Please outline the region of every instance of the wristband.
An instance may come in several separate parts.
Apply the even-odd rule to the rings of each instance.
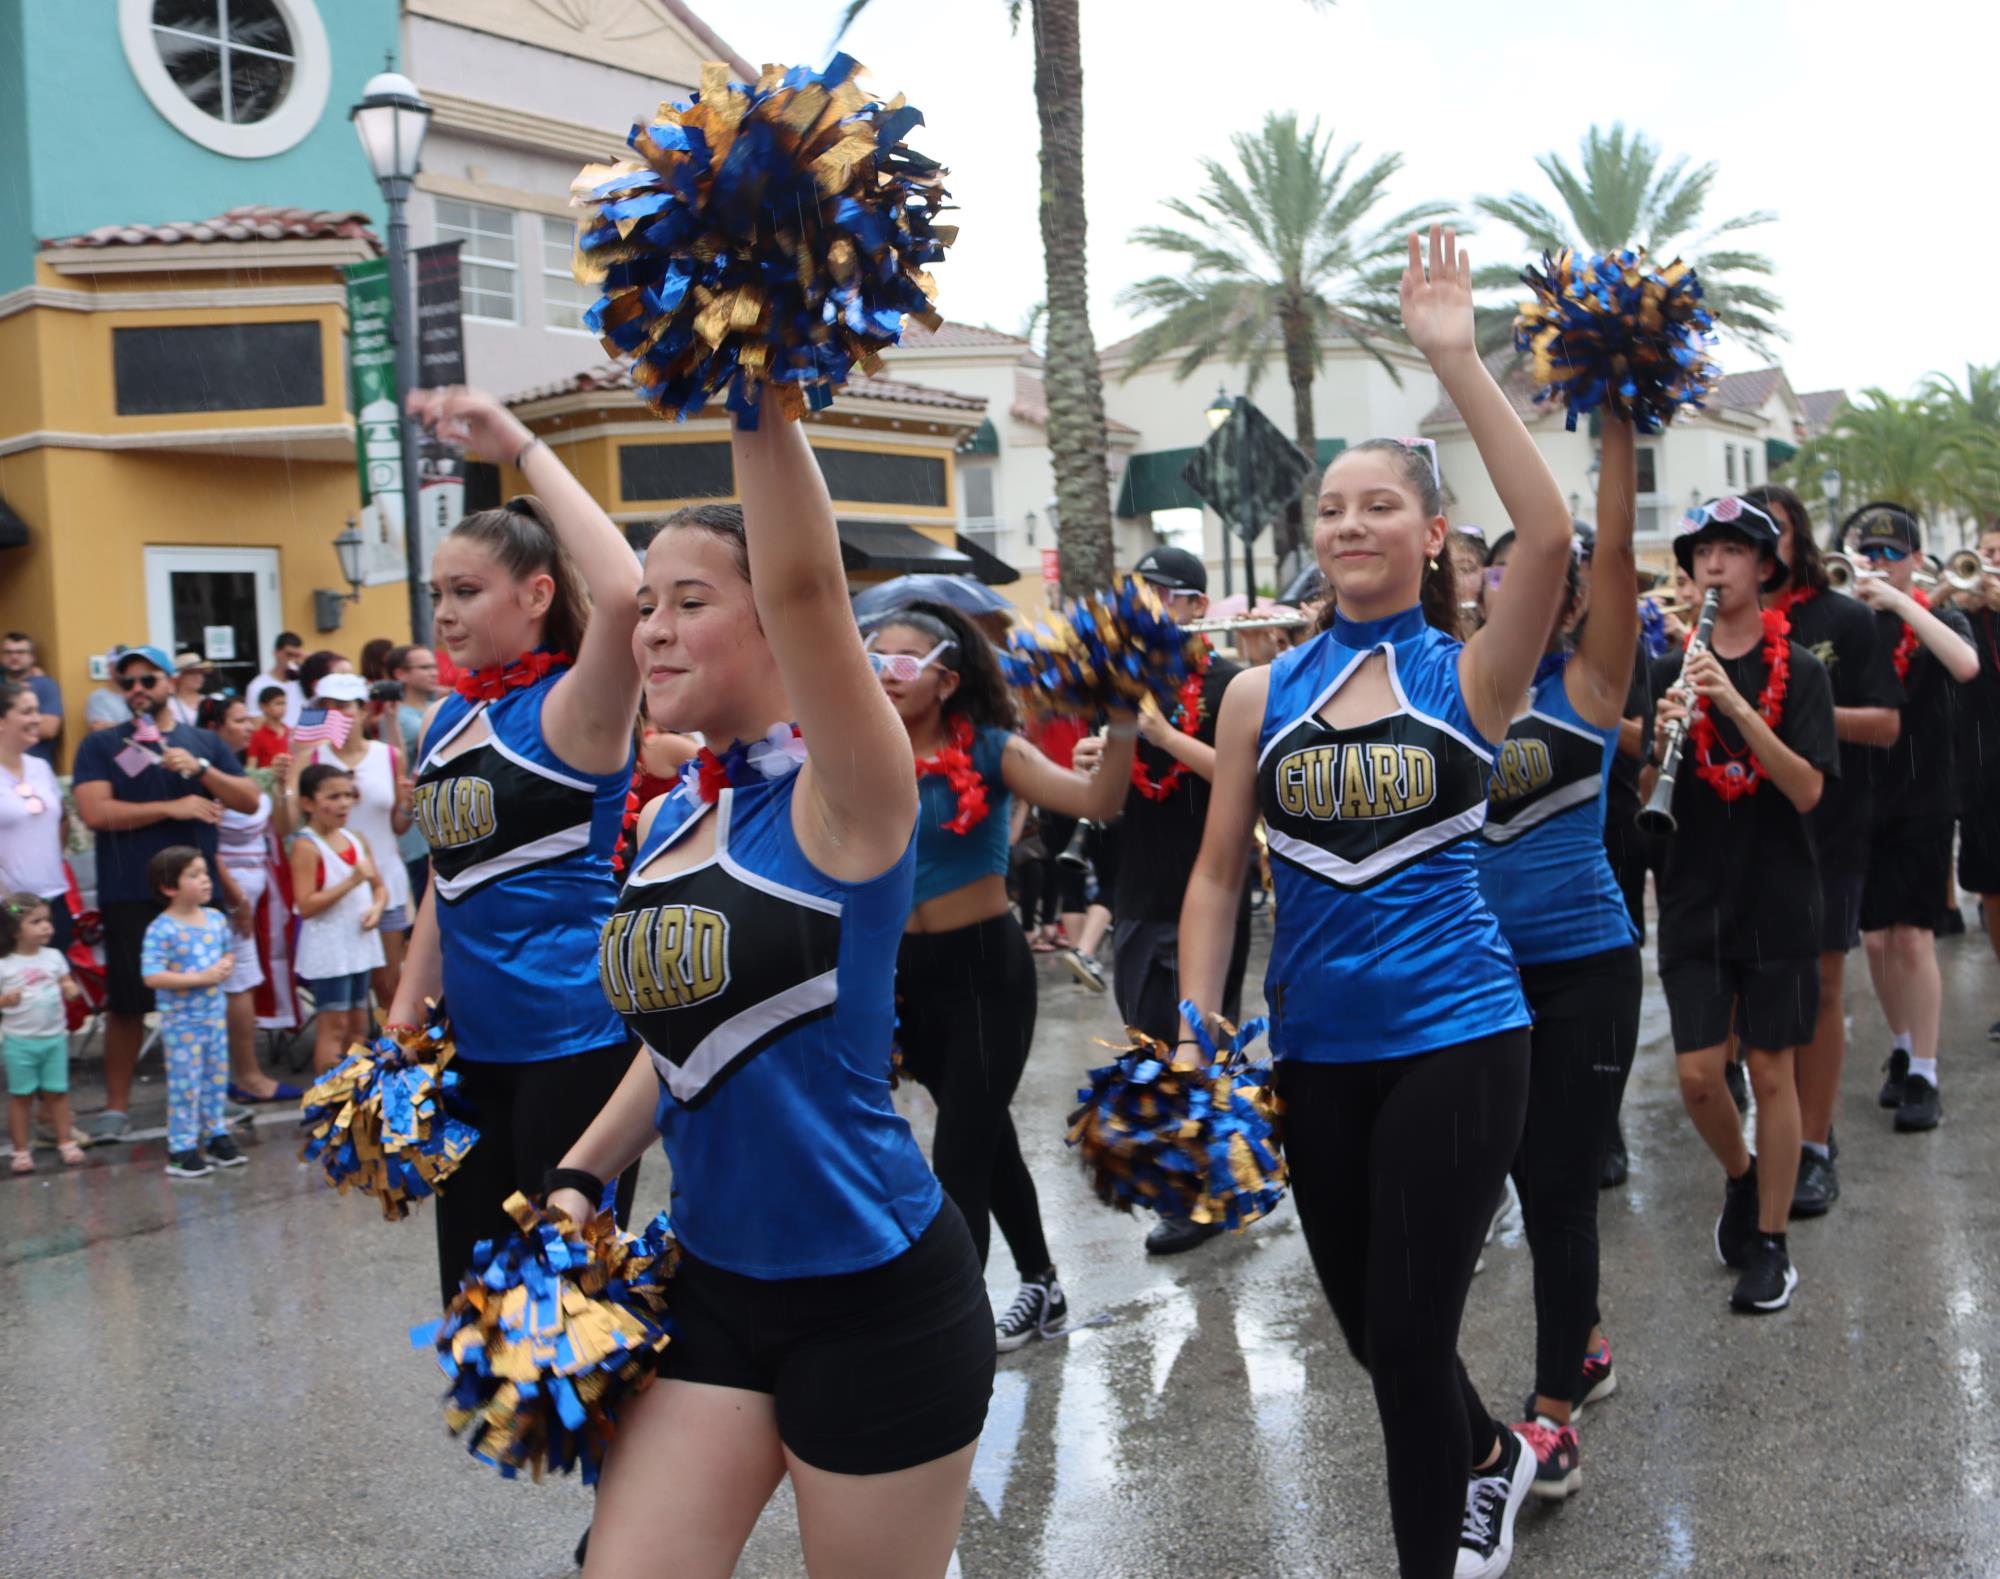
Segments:
[[[1136,722],[1124,723],[1113,723],[1106,725],[1105,735],[1108,740],[1136,740],[1139,732]]]
[[[542,1196],[544,1203],[558,1190],[569,1189],[583,1195],[596,1206],[602,1199],[605,1188],[604,1182],[591,1173],[581,1169],[556,1166],[546,1170],[542,1183]]]
[[[513,464],[515,470],[521,470],[526,457],[535,447],[544,443],[543,439],[538,435],[534,435],[517,451]]]

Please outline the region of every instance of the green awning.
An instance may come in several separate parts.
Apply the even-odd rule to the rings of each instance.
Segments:
[[[1115,512],[1120,518],[1130,518],[1168,509],[1202,508],[1203,500],[1182,480],[1182,473],[1197,452],[1194,447],[1135,454],[1129,458],[1120,486]]]
[[[997,431],[990,419],[986,419],[965,439],[957,447],[957,454],[967,456],[997,456],[999,452]]]
[[[1347,442],[1344,438],[1319,438],[1316,443],[1316,465],[1322,470],[1329,466],[1337,455],[1346,448]]]
[[[1799,447],[1775,438],[1766,438],[1765,443],[1767,466],[1767,474],[1782,467],[1799,453]]]

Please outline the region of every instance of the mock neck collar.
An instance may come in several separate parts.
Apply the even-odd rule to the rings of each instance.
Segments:
[[[1353,620],[1336,610],[1332,634],[1336,643],[1356,650],[1370,649],[1386,644],[1393,646],[1410,641],[1423,634],[1428,627],[1420,605],[1413,605],[1390,616],[1373,620]]]

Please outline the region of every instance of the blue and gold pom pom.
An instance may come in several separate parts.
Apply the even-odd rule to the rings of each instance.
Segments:
[[[1004,676],[1032,711],[1092,716],[1108,709],[1133,711],[1150,695],[1169,718],[1179,705],[1179,688],[1201,660],[1201,637],[1188,634],[1172,621],[1151,588],[1128,576],[1108,592],[1073,600],[1029,631],[1013,631],[1001,659]]]
[[[308,1133],[301,1160],[318,1163],[330,1183],[343,1193],[352,1187],[375,1197],[389,1221],[405,1217],[415,1202],[434,1194],[478,1140],[478,1131],[449,1111],[459,1076],[446,1069],[455,1047],[440,1023],[399,1041],[385,1035],[370,1046],[356,1044],[345,1059],[308,1088],[301,1101],[301,1123]]]
[[[755,427],[762,390],[773,388],[787,419],[827,405],[852,368],[872,372],[880,349],[898,343],[906,316],[937,328],[936,287],[926,270],[956,238],[956,227],[936,223],[946,197],[942,166],[908,149],[902,140],[923,118],[900,98],[881,103],[857,84],[858,63],[838,53],[823,71],[768,65],[755,84],[733,82],[722,64],[704,64],[700,88],[688,102],[662,105],[650,123],[634,125],[627,140],[638,159],[585,167],[572,186],[572,201],[583,208],[574,263],[576,279],[603,292],[583,318],[613,356],[630,360],[640,392],[660,415],[685,419],[720,393],[742,426]]]
[[[622,1409],[652,1381],[659,1356],[670,1340],[665,1295],[678,1255],[664,1212],[636,1237],[620,1231],[608,1210],[580,1228],[559,1212],[546,1214],[518,1192],[503,1204],[521,1230],[505,1242],[479,1241],[470,1271],[440,1320],[411,1329],[412,1346],[434,1349],[450,1384],[443,1403],[449,1432],[465,1438],[470,1454],[513,1479],[525,1468],[534,1479],[579,1469],[585,1484],[595,1483]]]
[[[1531,357],[1537,404],[1552,400],[1567,407],[1566,429],[1574,430],[1579,416],[1600,408],[1631,421],[1638,432],[1657,433],[1683,405],[1698,407],[1721,373],[1709,355],[1715,329],[1694,267],[1676,259],[1662,270],[1651,267],[1642,248],[1586,257],[1566,249],[1521,276],[1535,295],[1520,307],[1514,325],[1514,346]]]
[[[1177,1065],[1165,1044],[1137,1032],[1115,1063],[1091,1071],[1068,1132],[1100,1199],[1125,1210],[1144,1205],[1164,1218],[1239,1228],[1270,1212],[1283,1197],[1285,1170],[1274,1129],[1278,1106],[1268,1065],[1251,1064],[1246,1050],[1266,1028],[1261,1018],[1238,1030],[1223,1025],[1227,1045],[1218,1049],[1191,1003],[1181,1004],[1204,1061]]]

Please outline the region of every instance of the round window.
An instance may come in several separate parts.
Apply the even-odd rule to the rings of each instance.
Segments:
[[[292,147],[310,131],[324,109],[331,71],[327,36],[313,0],[120,0],[120,38],[133,73],[155,108],[182,133],[214,151],[241,158],[265,157]]]

